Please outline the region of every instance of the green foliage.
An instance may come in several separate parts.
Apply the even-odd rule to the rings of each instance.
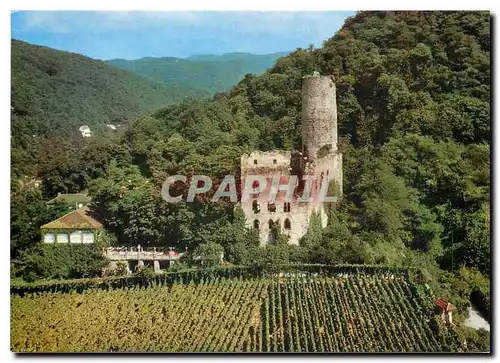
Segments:
[[[466,338],[467,350],[468,352],[472,352],[476,353],[479,352],[483,353],[491,351],[491,347],[490,343],[491,339],[491,333],[483,329],[476,330],[472,328],[465,327],[465,332],[464,337]]]
[[[463,266],[456,272],[455,277],[458,283],[465,285],[464,294],[469,294],[470,300],[476,309],[478,309],[485,319],[491,322],[490,281],[486,278],[476,269],[470,269]]]
[[[431,293],[421,291],[418,286],[397,273],[394,279],[388,279],[387,271],[362,269],[355,266],[321,266],[332,270],[325,276],[313,276],[300,270],[288,271],[278,278],[251,278],[247,271],[238,277],[225,274],[230,270],[206,269],[188,277],[192,272],[185,273],[181,280],[172,280],[168,274],[157,276],[101,279],[83,293],[82,283],[69,287],[59,284],[48,293],[11,294],[12,328],[11,349],[15,351],[59,352],[82,351],[82,344],[86,351],[170,351],[323,352],[429,352],[468,351],[461,336],[453,329],[447,329],[428,306],[433,304]],[[111,326],[123,329],[120,334],[100,335],[101,329]],[[476,338],[469,343],[475,348],[487,348]],[[75,309],[88,319],[74,319]],[[88,321],[98,328],[89,330]],[[49,335],[54,339],[41,339]]]
[[[282,242],[280,242],[273,244],[269,244],[259,250],[258,259],[254,265],[267,271],[276,272],[280,271],[282,267],[288,265],[290,261],[290,250],[293,248],[286,243]]]
[[[118,244],[136,246],[139,240],[142,246],[176,247],[181,251],[188,247],[190,251],[202,243],[212,242],[223,245],[226,250],[230,249],[230,244],[246,240],[242,233],[244,229],[244,221],[241,215],[238,219],[229,212],[233,209],[230,204],[225,205],[198,203],[168,203],[163,200],[159,192],[159,186],[155,186],[151,179],[147,179],[142,176],[138,167],[134,165],[119,167],[117,163],[111,162],[107,170],[106,176],[93,181],[89,191],[93,198],[93,209],[98,213],[106,228],[117,237]]]
[[[49,245],[43,244],[22,252],[19,259],[24,268],[20,273],[23,278],[27,281],[33,281],[37,279],[53,279],[90,277],[100,275],[102,271],[108,262],[103,256],[98,248],[92,245]]]
[[[219,178],[224,174],[237,172],[241,153],[253,149],[301,149],[301,78],[318,70],[321,74],[334,74],[337,86],[339,149],[343,153],[344,182],[342,201],[328,211],[330,226],[325,231],[313,216],[311,226],[301,242],[302,261],[338,263],[339,261],[424,266],[434,277],[445,269],[453,271],[462,264],[479,268],[483,274],[489,274],[490,113],[489,15],[484,12],[360,12],[343,26],[342,30],[317,49],[300,49],[281,59],[261,76],[248,75],[228,93],[219,95],[210,101],[189,101],[157,112],[153,117],[135,124],[130,136],[134,142],[133,158],[139,163],[142,173],[159,184],[169,174],[205,173]],[[228,259],[244,264],[266,264],[252,243],[241,242],[248,234],[240,223],[217,222],[201,239],[179,234],[179,239],[211,240],[224,246]],[[232,246],[223,241],[226,236],[231,236]],[[220,238],[213,231],[223,231]]]
[[[57,130],[62,131],[70,126],[76,133],[81,125],[103,125],[107,123],[122,123],[166,105],[179,101],[191,94],[189,88],[179,87],[168,88],[157,82],[153,82],[125,71],[108,66],[105,62],[95,60],[76,54],[33,45],[12,39],[12,100],[13,114],[18,117],[13,122],[15,132],[30,130],[29,135],[35,134],[40,135]]]
[[[216,243],[208,242],[209,243],[200,244],[194,251],[193,255],[194,261],[198,262],[202,266],[206,267],[210,267],[220,265],[223,261],[223,254],[224,250],[222,246]]]
[[[32,246],[41,241],[40,227],[45,224],[69,212],[68,208],[63,205],[53,205],[49,206],[43,201],[41,193],[37,190],[28,189],[20,187],[16,181],[11,181],[10,229],[11,239],[10,250],[11,258],[15,258],[19,256],[19,252]]]
[[[20,95],[15,78],[13,86],[13,174],[20,179],[24,173],[40,173],[45,198],[60,192],[78,191],[88,187],[94,203],[93,207],[101,216],[108,231],[116,237],[119,244],[171,247],[192,252],[200,245],[221,245],[229,262],[269,268],[295,261],[335,263],[348,262],[420,267],[435,290],[463,309],[472,295],[488,307],[488,289],[477,287],[475,278],[456,277],[460,267],[477,268],[481,277],[490,275],[490,145],[491,141],[490,86],[490,15],[486,12],[361,12],[346,21],[342,29],[319,48],[300,49],[277,60],[274,66],[260,76],[247,75],[229,92],[217,95],[211,100],[191,100],[167,107],[139,119],[124,132],[109,139],[71,140],[60,137],[32,137],[31,127],[18,128],[19,120],[35,120],[20,106],[33,98],[30,108],[44,110],[34,89],[28,88]],[[212,193],[197,197],[194,203],[165,203],[158,194],[162,184],[169,175],[211,175],[215,188],[226,174],[238,174],[241,154],[252,150],[301,149],[301,78],[314,72],[334,75],[337,89],[339,148],[343,155],[343,188],[341,202],[328,210],[329,226],[323,230],[319,216],[312,216],[310,227],[299,248],[287,246],[279,233],[277,244],[261,248],[254,232],[246,229],[243,217],[229,202],[207,203]],[[24,209],[31,197],[20,192],[15,196],[13,245],[26,246],[36,238],[36,227],[24,227],[41,209],[39,201]],[[44,48],[34,48],[41,53],[37,65],[46,65]],[[39,71],[28,68],[24,73],[36,79]],[[184,185],[175,191],[185,196],[188,188]],[[18,51],[13,57],[15,63],[22,53]],[[42,78],[53,72],[49,66]]]
[[[345,222],[334,217],[330,219],[327,227],[323,233],[323,237],[321,243],[312,246],[309,254],[309,258],[316,263],[332,264],[343,263],[351,263],[360,264],[370,262],[368,258],[368,246],[357,236],[352,234]]]
[[[134,154],[145,174],[161,181],[168,174],[198,172],[221,175],[217,170],[236,171],[240,152],[253,149],[301,148],[300,99],[301,77],[316,70],[323,74],[334,74],[337,84],[340,148],[344,155],[344,207],[336,212],[352,235],[348,240],[363,251],[361,260],[400,264],[409,256],[423,252],[432,260],[438,259],[443,268],[454,268],[461,263],[479,267],[487,274],[489,255],[487,230],[478,215],[487,208],[489,201],[489,116],[489,65],[488,14],[480,12],[364,12],[349,20],[341,31],[319,49],[298,50],[276,62],[275,66],[260,76],[247,76],[229,93],[215,97],[211,102],[188,102],[160,111],[149,121],[137,124],[131,135],[137,143]],[[323,234],[310,231],[303,241],[321,239]],[[231,150],[229,158],[220,158],[222,143]],[[467,60],[456,54],[467,54]],[[243,249],[241,242],[236,248]]]
[[[142,267],[137,265],[135,270],[134,273],[137,276],[148,278],[155,276],[155,272],[153,268],[149,266],[142,266]]]
[[[107,275],[116,276],[124,276],[128,274],[128,267],[126,262],[124,262],[118,261],[116,265],[116,266],[117,267],[110,271],[108,271]]]
[[[96,247],[101,249],[103,248],[116,246],[118,245],[118,241],[115,235],[111,233],[104,231],[105,232],[101,232],[98,239],[95,243]]]
[[[51,161],[58,158],[59,154],[53,147],[60,148],[57,144],[64,140],[71,142],[83,141],[78,128],[83,125],[88,125],[95,134],[107,135],[112,132],[106,129],[106,124],[113,124],[122,129],[128,129],[128,123],[138,116],[147,114],[155,110],[180,101],[189,96],[196,96],[200,93],[189,88],[175,85],[168,87],[162,84],[110,66],[104,62],[88,58],[78,54],[64,52],[19,41],[11,40],[12,92],[11,102],[12,112],[11,120],[12,136],[12,162],[15,167],[15,172],[32,174],[43,170],[44,159]],[[40,153],[39,144],[43,144],[51,150],[47,153]]]

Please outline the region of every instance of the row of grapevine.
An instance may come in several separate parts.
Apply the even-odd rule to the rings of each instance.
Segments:
[[[15,351],[70,352],[86,351],[99,352],[112,351],[135,352],[157,351],[218,352],[425,352],[458,351],[458,338],[452,329],[441,328],[432,308],[432,299],[416,285],[403,278],[390,278],[386,275],[368,274],[317,277],[243,278],[213,274],[177,276],[183,281],[166,283],[161,279],[140,280],[138,284],[127,284],[120,288],[95,288],[62,292],[39,291],[34,294],[11,294],[11,348]],[[188,282],[183,279],[187,276],[191,277]]]
[[[263,323],[262,330],[264,338],[262,342],[265,351],[272,352],[435,352],[452,350],[455,343],[453,339],[453,330],[441,331],[437,337],[429,326],[429,319],[432,315],[432,311],[423,311],[423,297],[410,296],[411,290],[407,281],[386,279],[375,276],[353,276],[338,278],[292,279],[281,283],[272,282],[268,287],[268,299],[262,303]]]
[[[174,272],[169,272],[154,276],[130,276],[82,279],[36,283],[24,283],[11,286],[11,294],[23,295],[44,292],[62,292],[67,293],[73,291],[80,293],[86,290],[93,289],[113,290],[129,287],[138,287],[147,288],[151,286],[161,286],[174,284],[204,283],[212,281],[216,278],[236,278],[241,280],[257,278],[275,278],[279,277],[294,278],[320,277],[339,276],[343,277],[354,276],[378,276],[382,278],[418,279],[420,275],[419,271],[407,268],[363,265],[331,265],[311,264],[281,265],[279,272],[269,271],[265,269],[240,266],[217,268],[196,269]]]

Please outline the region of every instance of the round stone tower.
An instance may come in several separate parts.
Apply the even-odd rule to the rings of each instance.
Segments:
[[[336,95],[336,90],[333,76],[326,76],[312,75],[303,77],[302,86],[302,152],[309,160],[313,160],[324,157],[337,150],[337,118]]]

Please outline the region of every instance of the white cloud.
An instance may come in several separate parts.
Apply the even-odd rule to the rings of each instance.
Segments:
[[[67,33],[71,31],[70,23],[65,22],[60,20],[60,15],[56,12],[46,12],[32,12],[22,13],[24,21],[22,25],[21,24],[23,30],[37,29],[44,30],[49,30],[56,33]]]
[[[22,12],[21,23],[22,30],[41,30],[54,33],[67,33],[79,31],[83,29],[104,30],[137,29],[139,28],[161,26],[166,24],[177,25],[190,25],[196,23],[199,19],[202,13],[190,12],[155,12],[109,11],[30,11],[26,12]]]
[[[338,26],[338,21],[346,16],[342,13],[332,12],[198,12],[162,12],[148,11],[144,12],[132,11],[97,11],[91,12],[85,11],[30,11],[22,13],[21,27],[25,30],[40,30],[52,33],[70,33],[84,30],[103,31],[126,29],[155,28],[166,28],[187,26],[216,29],[220,30],[231,29],[245,34],[286,33],[299,31],[311,34],[319,34]]]

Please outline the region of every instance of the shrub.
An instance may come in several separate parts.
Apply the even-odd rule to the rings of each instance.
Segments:
[[[108,263],[97,247],[93,245],[59,245],[39,245],[22,253],[20,259],[24,267],[20,275],[27,281],[33,281],[39,279],[59,279],[76,278],[100,276],[103,270]]]
[[[135,275],[145,277],[150,277],[155,276],[155,272],[154,269],[148,266],[144,266],[140,267],[141,266],[136,266]]]

